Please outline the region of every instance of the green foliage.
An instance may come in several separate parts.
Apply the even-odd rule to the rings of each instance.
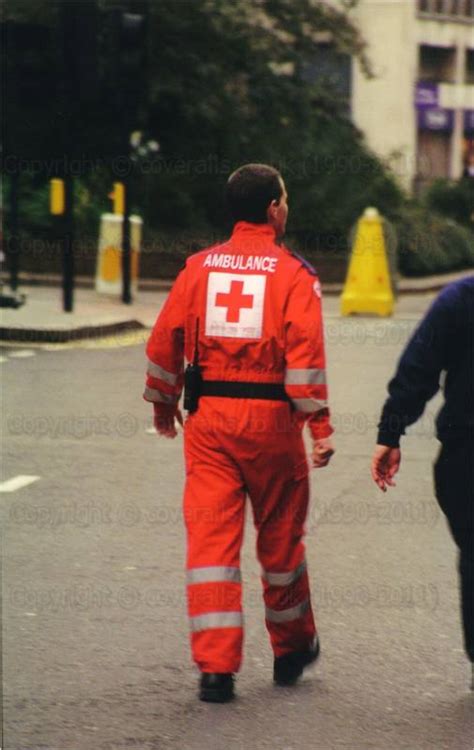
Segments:
[[[243,163],[254,161],[271,163],[281,169],[290,194],[291,208],[289,229],[305,243],[346,235],[349,227],[366,205],[375,203],[383,212],[395,211],[403,196],[375,156],[369,153],[360,135],[344,115],[344,105],[325,84],[307,84],[299,73],[314,52],[316,34],[329,33],[338,52],[357,55],[368,71],[363,41],[344,13],[328,5],[307,0],[273,0],[265,2],[210,0],[204,3],[180,1],[178,14],[174,0],[162,0],[153,4],[150,25],[154,42],[150,49],[150,132],[162,145],[155,177],[147,180],[147,203],[145,218],[155,226],[212,226],[222,230],[225,226],[222,192],[229,173]]]
[[[32,234],[45,232],[49,229],[51,222],[51,218],[49,212],[49,186],[42,180],[38,180],[34,173],[28,172],[22,174],[19,184],[20,223],[23,217],[28,217],[28,225]],[[8,180],[7,182],[7,190],[9,189]]]
[[[46,236],[52,228],[55,220],[50,213],[49,206],[50,185],[41,174],[30,172],[22,172],[19,183],[20,228],[27,228],[27,233],[33,236]],[[106,197],[104,175],[95,174],[87,179],[76,179],[74,185],[74,213],[76,225],[76,231],[78,235],[97,235],[101,212],[111,209]],[[10,179],[7,175],[3,182],[4,194],[4,211],[7,221],[9,216],[9,203],[7,199],[10,189]],[[96,187],[99,182],[102,186],[100,191]],[[102,194],[102,202],[96,198]]]
[[[468,268],[474,266],[474,237],[471,232],[453,221],[436,215],[419,206],[407,205],[399,214],[396,220],[396,225],[398,236],[398,247],[399,269],[404,276],[420,276],[451,271]]]
[[[34,23],[43,24],[51,26],[57,20],[58,10],[58,4],[47,0],[11,0],[2,7],[2,20],[6,20],[25,23]]]
[[[295,167],[288,180],[291,189],[290,196],[294,196],[292,203],[292,214],[289,227],[296,232],[311,237],[324,237],[330,242],[330,238],[345,237],[354,222],[367,206],[376,206],[383,215],[390,216],[401,206],[402,195],[394,180],[384,170],[380,162],[369,153],[362,140],[349,122],[341,118],[320,115],[313,117],[308,129],[309,138],[299,161],[295,161]],[[341,242],[331,242],[333,245]]]
[[[424,201],[427,207],[468,227],[474,230],[474,179],[466,177],[456,182],[439,179],[432,183],[427,190],[424,196]]]
[[[350,228],[368,205],[374,205],[389,219],[402,212],[403,196],[394,179],[367,147],[361,135],[346,117],[345,104],[326,81],[308,82],[301,73],[314,53],[315,42],[323,37],[330,39],[337,53],[356,56],[368,76],[371,72],[363,40],[346,13],[355,0],[346,0],[337,7],[312,0],[177,0],[154,0],[149,3],[146,113],[139,113],[147,121],[146,136],[160,142],[158,158],[141,158],[131,175],[132,209],[144,215],[146,230],[189,237],[189,250],[217,233],[222,236],[228,229],[222,195],[227,176],[238,166],[249,161],[269,162],[282,170],[290,197],[289,240],[310,256],[314,250],[344,248]],[[73,119],[76,133],[86,134],[87,153],[94,154],[94,165],[76,177],[76,208],[77,235],[90,235],[97,230],[100,213],[111,208],[106,196],[121,173],[105,166],[107,157],[116,150],[123,124],[120,116],[112,115],[106,102],[98,109],[84,105],[77,98],[82,120]],[[48,187],[45,181],[50,161],[46,156],[42,175],[23,177],[21,220],[31,233],[48,230]],[[44,0],[12,0],[8,10],[10,20],[42,22],[57,34],[60,21],[57,4]],[[98,76],[107,78],[116,63],[108,56],[106,15],[100,17]],[[130,8],[129,0],[97,0],[99,13]],[[410,226],[424,229],[427,220],[410,219]],[[51,126],[40,127],[44,137],[54,141]],[[34,117],[48,121],[45,112],[33,113]],[[13,120],[9,125],[11,133],[21,125]],[[407,237],[404,247],[411,247]]]

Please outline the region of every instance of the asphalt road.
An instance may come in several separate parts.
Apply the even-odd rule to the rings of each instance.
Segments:
[[[471,750],[474,744],[473,695],[469,691],[469,667],[462,651],[454,547],[432,494],[431,464],[437,450],[432,423],[440,398],[430,404],[427,415],[404,440],[403,464],[396,489],[385,496],[372,484],[368,469],[380,407],[397,355],[431,297],[403,298],[393,320],[338,318],[335,299],[325,301],[329,379],[337,452],[329,468],[312,473],[313,493],[307,538],[307,554],[323,656],[294,689],[275,688],[271,680],[272,659],[264,626],[258,567],[254,558],[254,535],[249,516],[243,559],[246,636],[244,665],[237,682],[238,700],[222,707],[196,701],[197,676],[189,655],[183,563],[185,544],[180,507],[183,477],[181,438],[169,442],[150,433],[151,409],[141,400],[144,366],[143,344],[110,341],[88,347],[35,349],[22,356],[15,347],[2,350],[4,389],[4,481],[25,475],[38,478],[0,496],[3,543],[3,708],[5,750],[264,750],[370,750]]]

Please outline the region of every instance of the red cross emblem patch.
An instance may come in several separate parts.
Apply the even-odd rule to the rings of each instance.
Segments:
[[[250,275],[216,272],[210,272],[208,280],[205,335],[214,336],[261,339],[266,281],[266,275]]]

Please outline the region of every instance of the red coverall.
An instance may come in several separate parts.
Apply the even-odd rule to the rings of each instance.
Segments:
[[[197,318],[199,322],[198,354],[204,380],[279,384],[288,401],[202,395],[197,411],[186,419],[184,432],[186,472],[184,514],[187,531],[187,589],[193,658],[202,672],[231,673],[240,668],[243,636],[240,560],[246,494],[250,497],[257,534],[257,553],[262,569],[266,622],[275,656],[308,647],[316,631],[311,605],[303,536],[309,497],[308,466],[301,428],[306,420],[314,439],[328,437],[332,432],[328,413],[320,287],[316,274],[306,263],[276,243],[272,226],[238,222],[229,241],[192,255],[179,275],[156,322],[147,345],[148,371],[144,399],[160,404],[163,413],[176,408],[183,384],[183,359],[193,360]]]

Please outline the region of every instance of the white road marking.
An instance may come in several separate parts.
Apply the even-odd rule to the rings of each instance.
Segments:
[[[11,352],[9,355],[10,358],[26,358],[36,356],[36,351],[32,350],[28,350],[24,349],[26,350],[19,350]]]
[[[31,484],[40,479],[40,477],[35,475],[19,475],[1,483],[0,484],[0,493],[7,493],[16,491]]]

